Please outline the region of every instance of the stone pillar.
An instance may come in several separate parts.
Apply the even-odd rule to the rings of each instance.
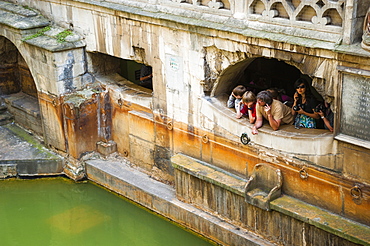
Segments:
[[[80,158],[84,152],[94,151],[96,148],[96,142],[100,141],[98,134],[98,129],[100,126],[98,110],[99,104],[99,94],[91,91],[84,91],[84,93],[74,94],[71,96],[65,98],[65,103],[63,104],[64,128],[66,139],[67,153],[76,158]]]

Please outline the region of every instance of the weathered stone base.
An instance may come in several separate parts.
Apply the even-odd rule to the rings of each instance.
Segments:
[[[38,103],[38,99],[21,92],[14,94],[3,96],[8,107],[9,112],[13,115],[16,122],[20,124],[24,127],[33,131],[42,137],[43,134],[41,121],[40,110]]]
[[[271,211],[267,211],[245,202],[245,180],[228,173],[221,169],[213,167],[208,164],[186,156],[178,154],[172,157],[172,163],[176,169],[175,174],[176,195],[181,200],[185,202],[190,203],[201,209],[218,215],[222,218],[249,231],[256,233],[269,240],[280,245],[325,245],[370,245],[370,227],[355,222],[306,203],[289,196],[284,195],[270,202],[270,207]]]
[[[109,155],[117,151],[117,145],[114,141],[102,142],[104,141],[100,141],[96,143],[97,151],[101,154],[105,156]]]
[[[88,160],[86,164],[87,178],[132,200],[152,210],[213,240],[224,245],[273,245],[267,241],[244,229],[242,229],[219,218],[196,208],[190,204],[184,203],[176,199],[174,188],[154,180],[148,176],[132,168],[121,162],[117,162],[98,160]]]
[[[1,164],[0,162],[0,179],[8,178],[11,177],[15,177],[17,175],[16,164]]]
[[[9,125],[0,126],[0,178],[6,178],[20,176],[26,177],[39,176],[50,176],[63,174],[63,159],[59,156],[56,155],[47,149],[31,135],[16,125],[12,124],[7,124]]]

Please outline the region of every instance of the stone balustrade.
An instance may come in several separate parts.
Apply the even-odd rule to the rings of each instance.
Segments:
[[[231,0],[174,0],[154,1],[150,0],[144,1],[110,0],[108,2],[139,7],[147,11],[166,12],[172,14],[186,16],[192,16],[200,21],[206,21],[219,22],[227,26],[237,26],[242,29],[251,29],[300,37],[320,40],[335,43],[343,42],[349,44],[353,42],[354,36],[360,37],[361,35],[356,28],[350,29],[353,24],[360,25],[365,14],[362,9],[366,12],[367,6],[361,0],[354,5],[343,0],[329,1],[330,0],[309,1],[269,0],[245,0],[241,1]]]

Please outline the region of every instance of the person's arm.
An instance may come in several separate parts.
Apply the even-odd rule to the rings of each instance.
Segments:
[[[248,108],[248,113],[249,121],[251,124],[255,123],[256,119],[256,116],[253,116],[253,112],[254,108]]]
[[[268,114],[268,120],[270,125],[272,129],[276,131],[277,130],[279,129],[281,123],[281,119],[274,119],[273,115],[272,114]]]
[[[281,119],[275,119],[271,112],[271,108],[270,105],[266,105],[264,108],[265,111],[267,115],[267,120],[268,120],[270,125],[273,130],[278,130],[280,126],[281,122]]]
[[[148,75],[143,77],[140,77],[140,81],[142,81],[146,80],[150,78],[152,78],[153,75],[151,74]]]
[[[291,111],[293,115],[293,116],[297,113],[293,108],[296,106],[299,99],[299,94],[296,92],[295,91],[294,97],[294,101],[292,106]]]
[[[310,117],[315,119],[319,119],[320,118],[318,114],[314,113],[309,113],[305,111],[304,111],[301,107],[299,111],[297,111],[298,114],[302,114]]]
[[[258,128],[262,127],[263,122],[263,118],[262,117],[257,115],[255,124],[254,125],[252,128],[252,134],[254,135],[258,134]]]
[[[243,110],[241,110],[242,106],[242,101],[240,101],[236,106],[236,118],[238,119],[242,117],[243,115]]]
[[[232,108],[235,106],[235,99],[236,99],[233,94],[234,93],[231,93],[227,102],[227,107]]]
[[[323,118],[324,123],[329,130],[329,131],[333,132],[334,129],[333,128],[331,125],[329,120],[325,117],[323,112],[321,111],[317,113],[321,118],[322,120]]]

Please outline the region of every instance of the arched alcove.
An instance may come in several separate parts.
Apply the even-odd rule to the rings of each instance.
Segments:
[[[26,128],[31,130],[40,135],[43,135],[37,89],[34,79],[26,62],[16,47],[11,41],[4,37],[0,36],[0,96],[5,102],[8,110],[14,117],[15,121]]]
[[[308,80],[312,80],[309,77],[302,74],[299,69],[282,61],[260,57],[256,58],[250,58],[235,64],[225,69],[218,80],[213,90],[212,96],[216,97],[220,97],[223,95],[229,95],[233,89],[238,85],[243,85],[249,88],[256,93],[262,90],[274,87],[276,88],[283,89],[287,95],[292,96],[295,91],[293,87],[294,82],[300,77],[304,77]]]
[[[13,43],[4,37],[0,36],[0,41],[0,95],[6,95],[16,93],[21,91],[26,94],[37,98],[37,91],[36,86],[27,64]]]

